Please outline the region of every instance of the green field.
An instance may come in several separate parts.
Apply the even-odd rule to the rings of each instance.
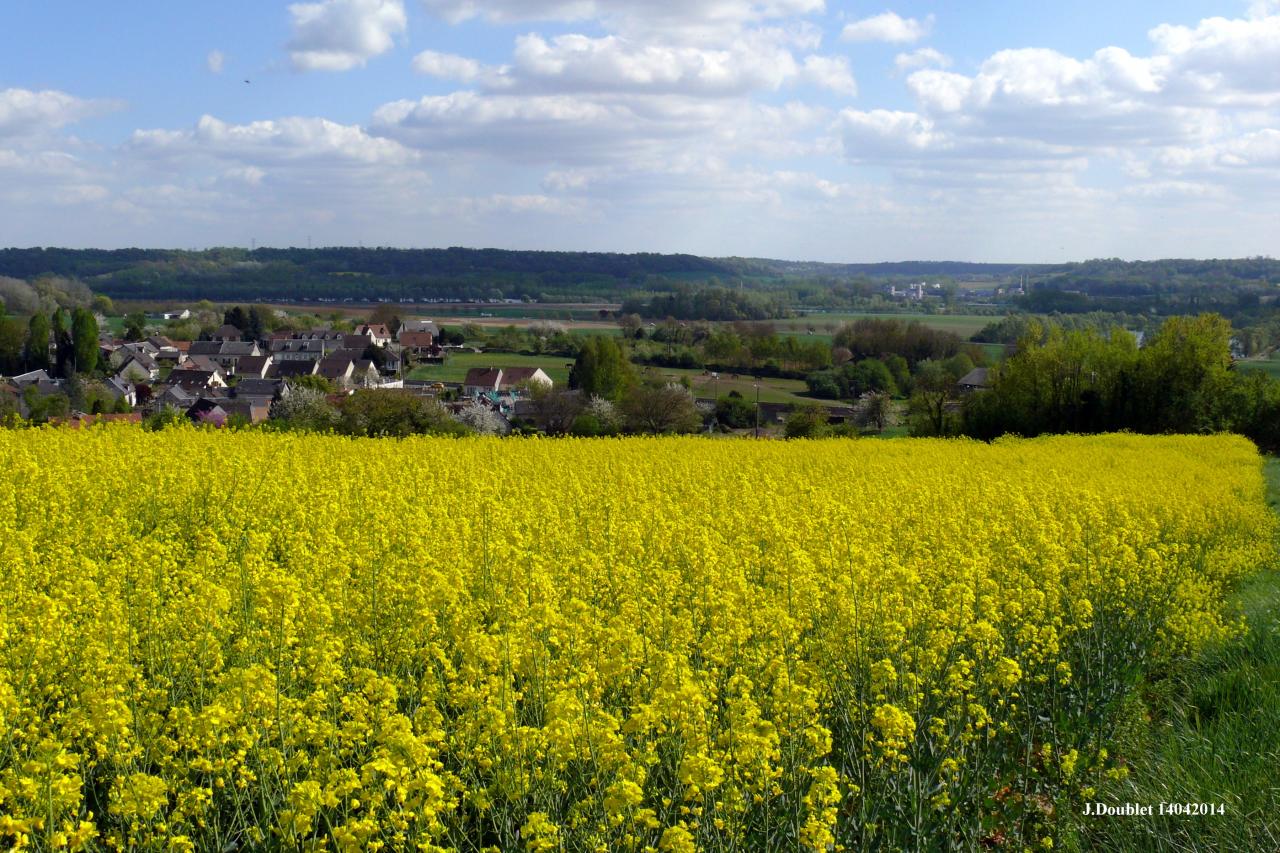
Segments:
[[[1273,378],[1280,379],[1280,352],[1266,359],[1251,359],[1243,360],[1237,363],[1239,369],[1244,370],[1257,370],[1262,371],[1268,374]]]
[[[907,312],[885,313],[859,312],[823,312],[807,314],[801,317],[772,321],[780,331],[788,329],[803,331],[812,328],[818,332],[830,332],[841,324],[864,318],[895,319],[906,321],[918,321],[931,328],[952,332],[966,339],[990,323],[1000,318],[992,316],[953,314],[928,314]]]
[[[461,383],[469,370],[474,368],[541,367],[558,387],[564,387],[568,383],[569,368],[574,359],[561,356],[539,356],[497,352],[475,353],[450,353],[444,365],[425,365],[414,368],[405,377],[410,379],[456,383]]]
[[[460,383],[471,368],[541,367],[559,388],[567,386],[572,359],[561,356],[540,356],[497,352],[467,353],[450,354],[444,365],[427,365],[416,367],[406,375],[407,379]],[[644,377],[661,377],[677,382],[687,377],[697,397],[725,396],[734,389],[748,399],[755,399],[754,379],[750,375],[721,373],[718,380],[701,370],[637,366],[636,370]],[[806,386],[802,380],[770,378],[760,379],[760,402],[787,403],[816,402],[805,396]]]
[[[683,378],[687,378],[696,397],[709,398],[726,396],[731,391],[736,391],[748,400],[755,401],[755,383],[760,382],[760,402],[795,404],[818,402],[836,406],[837,401],[820,401],[803,395],[808,388],[803,380],[772,378],[764,378],[757,380],[747,374],[735,374],[721,372],[716,379],[703,370],[636,366],[642,376],[663,377],[671,381],[679,381]]]

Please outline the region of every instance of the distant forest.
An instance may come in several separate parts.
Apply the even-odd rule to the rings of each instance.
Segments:
[[[54,248],[0,249],[0,275],[31,281],[45,275],[72,278],[111,298],[146,300],[211,300],[225,302],[321,300],[467,300],[512,299],[543,302],[595,301],[620,302],[648,316],[675,316],[681,319],[753,319],[805,308],[890,309],[884,289],[891,282],[923,281],[944,283],[944,301],[959,299],[959,284],[995,287],[1024,279],[1030,286],[1027,296],[999,298],[1001,311],[1071,314],[1099,311],[1162,315],[1215,311],[1246,324],[1274,315],[1280,284],[1280,261],[1268,259],[1125,261],[1106,259],[1059,265],[1028,265],[917,261],[870,264],[838,264],[746,258],[710,258],[682,255],[517,251],[489,249],[346,248],[311,249],[77,250]]]

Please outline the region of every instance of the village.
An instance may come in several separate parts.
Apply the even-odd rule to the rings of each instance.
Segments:
[[[258,424],[272,418],[273,404],[286,400],[295,389],[322,390],[334,402],[359,390],[400,391],[438,401],[454,415],[469,407],[485,409],[507,421],[536,386],[551,390],[554,381],[540,368],[496,366],[470,369],[460,384],[403,379],[406,364],[442,363],[446,355],[437,324],[430,320],[407,320],[393,332],[385,323],[363,323],[350,332],[331,328],[270,332],[256,339],[237,326],[226,322],[205,340],[186,341],[155,334],[130,342],[106,333],[100,337],[98,360],[103,379],[59,378],[42,368],[0,379],[0,392],[15,400],[18,417],[74,426],[111,421],[141,422],[146,416],[162,412],[179,413],[197,425]],[[155,320],[185,320],[179,311],[155,316]]]

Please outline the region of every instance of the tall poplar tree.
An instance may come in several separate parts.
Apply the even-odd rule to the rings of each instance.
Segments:
[[[28,332],[25,361],[28,370],[48,369],[50,365],[49,351],[50,333],[50,325],[49,318],[45,313],[37,312],[31,316],[28,326]]]
[[[74,368],[77,373],[91,373],[96,370],[99,350],[98,325],[93,313],[87,309],[80,308],[75,310],[73,315],[71,336]]]

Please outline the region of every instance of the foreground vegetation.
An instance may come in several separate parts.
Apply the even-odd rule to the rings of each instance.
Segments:
[[[302,434],[105,427],[76,433],[49,429],[0,432],[0,561],[9,568],[9,593],[0,603],[0,842],[31,848],[229,849],[279,847],[629,850],[1044,847],[1070,836],[1081,801],[1127,773],[1114,757],[1131,688],[1171,661],[1239,635],[1222,608],[1227,593],[1274,556],[1258,455],[1243,439],[1107,437],[995,442],[708,442],[691,439],[370,441]]]
[[[1071,840],[1084,849],[1172,851],[1199,850],[1265,851],[1280,849],[1280,790],[1275,783],[1275,769],[1280,761],[1280,571],[1272,569],[1247,580],[1232,597],[1229,612],[1244,620],[1245,631],[1198,656],[1183,658],[1153,672],[1129,702],[1117,748],[1127,758],[1129,773],[1101,788],[1102,797],[1110,801],[1149,804],[1194,802],[1222,804],[1224,813],[1196,816],[1156,814],[1146,818],[1084,819]],[[1267,461],[1268,501],[1274,512],[1280,513],[1280,458]]]

